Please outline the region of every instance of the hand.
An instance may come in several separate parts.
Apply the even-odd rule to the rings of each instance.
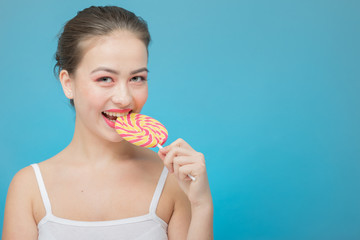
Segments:
[[[187,143],[182,139],[178,139],[166,147],[159,150],[158,154],[163,161],[165,166],[168,168],[169,172],[175,175],[181,188],[185,193],[188,197],[192,205],[197,205],[207,204],[212,202],[210,190],[207,176],[204,155],[201,153],[197,152]],[[193,176],[197,180],[192,181],[189,177],[189,174]]]

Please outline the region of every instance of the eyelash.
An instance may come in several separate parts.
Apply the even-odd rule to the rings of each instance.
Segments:
[[[136,76],[130,79],[132,80],[138,78],[140,78],[140,81],[134,81],[137,82],[143,82],[148,80],[141,76]],[[100,77],[102,78],[98,78],[97,81],[100,82],[108,82],[106,81],[102,81],[104,80],[111,79],[112,82],[112,78],[110,77]]]
[[[141,76],[136,76],[132,78],[131,79],[131,80],[135,78],[140,78],[140,82],[148,81],[143,77]]]
[[[110,79],[113,80],[109,77],[102,77],[96,80],[99,82],[107,82],[102,80],[106,79]]]

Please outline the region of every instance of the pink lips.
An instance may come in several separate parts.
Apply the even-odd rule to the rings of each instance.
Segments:
[[[110,109],[105,111],[110,112],[115,112],[120,113],[129,112],[132,110],[130,109]]]
[[[110,110],[106,110],[106,112],[113,112],[120,113],[129,112],[132,110],[130,109],[108,109]],[[111,128],[115,128],[115,123],[106,118],[103,114],[102,116],[105,121]]]
[[[115,128],[115,123],[111,121],[104,116],[102,114],[102,116],[105,121],[111,128]]]

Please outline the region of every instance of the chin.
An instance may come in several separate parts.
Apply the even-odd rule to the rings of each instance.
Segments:
[[[116,135],[107,137],[106,140],[107,140],[113,143],[119,143],[125,141],[122,137],[117,134]]]

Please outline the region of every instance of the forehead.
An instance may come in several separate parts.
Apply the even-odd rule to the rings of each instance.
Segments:
[[[146,67],[147,63],[147,50],[145,44],[134,34],[128,31],[119,30],[103,36],[94,36],[80,42],[79,48],[81,49],[82,57],[77,69],[90,70],[99,66],[105,66],[120,70],[121,71],[133,70],[135,68]]]

